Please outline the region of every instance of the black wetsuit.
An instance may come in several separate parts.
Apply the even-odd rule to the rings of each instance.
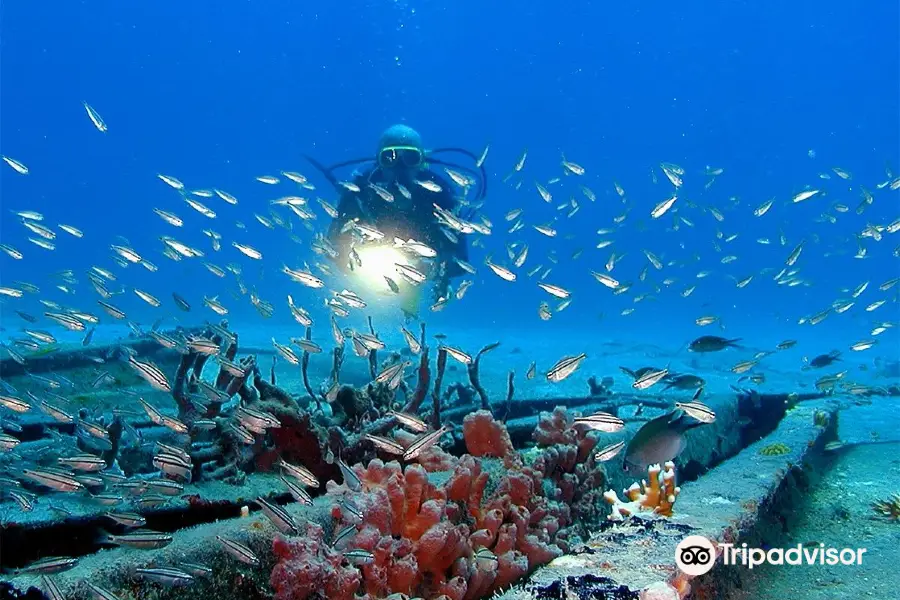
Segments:
[[[458,204],[452,193],[452,188],[449,181],[430,170],[417,172],[417,179],[434,181],[441,188],[440,192],[428,191],[408,178],[399,180],[412,195],[412,201],[407,201],[393,183],[387,183],[382,170],[375,168],[358,176],[353,182],[360,188],[360,192],[345,191],[340,198],[337,209],[338,215],[329,228],[328,239],[339,251],[338,262],[342,270],[348,266],[351,235],[348,231],[342,235],[341,230],[348,221],[358,219],[363,224],[372,226],[382,232],[392,244],[394,236],[405,241],[412,239],[427,245],[436,251],[435,264],[445,263],[443,269],[437,269],[435,273],[444,272],[437,280],[437,293],[442,294],[450,279],[466,273],[452,258],[468,261],[468,251],[464,234],[456,233],[458,242],[454,243],[442,232],[434,214],[434,203],[450,212],[456,211]],[[383,187],[396,198],[395,203],[387,202],[369,187],[370,183]]]

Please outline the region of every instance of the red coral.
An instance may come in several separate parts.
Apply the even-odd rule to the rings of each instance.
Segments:
[[[545,447],[557,444],[572,444],[576,442],[577,438],[577,433],[572,426],[572,422],[565,408],[557,406],[552,413],[542,412],[539,416],[538,423],[532,437],[536,442],[539,447]]]
[[[358,570],[352,567],[343,565],[343,556],[323,543],[323,529],[318,525],[307,523],[306,528],[299,537],[285,538],[276,535],[273,545],[273,550],[277,560],[270,577],[270,584],[275,591],[275,600],[302,600],[320,594],[332,600],[353,600],[362,578]]]
[[[375,598],[398,593],[451,600],[474,600],[507,586],[561,554],[567,546],[571,516],[570,504],[591,493],[582,486],[598,482],[598,471],[581,460],[586,448],[592,448],[597,439],[574,428],[570,417],[559,408],[551,415],[543,415],[535,438],[543,449],[531,466],[526,466],[513,448],[504,425],[495,421],[486,410],[465,417],[463,432],[470,453],[454,460],[435,459],[454,469],[439,487],[428,480],[429,468],[421,464],[402,465],[378,460],[353,467],[362,482],[359,492],[328,481],[326,495],[334,499],[332,514],[337,520],[335,531],[359,520],[350,513],[363,515],[355,534],[348,537],[339,551],[322,544],[322,529],[310,529],[306,539],[276,542],[277,565],[271,576],[278,600],[304,599],[316,588],[331,600],[340,600],[362,593]],[[368,565],[348,566],[341,553],[354,548],[371,552],[374,558]],[[490,472],[495,466],[501,469],[494,491],[486,492]],[[503,458],[503,467],[476,456]],[[400,433],[396,438],[405,446],[411,438]],[[497,560],[483,553],[489,550]]]
[[[482,410],[469,414],[464,418],[463,427],[463,434],[467,450],[473,456],[482,457],[506,458],[516,454],[505,426],[495,420],[489,410]]]

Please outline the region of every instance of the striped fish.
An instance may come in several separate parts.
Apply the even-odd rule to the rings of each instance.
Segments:
[[[145,379],[150,386],[160,391],[167,392],[171,392],[172,388],[164,373],[151,361],[139,359],[132,355],[128,359],[129,363],[141,377]]]
[[[85,486],[70,475],[46,469],[21,469],[21,476],[37,484],[62,492],[79,492],[85,490]]]
[[[282,482],[286,485],[290,493],[295,500],[301,504],[311,506],[313,502],[311,496],[303,488],[295,482],[282,476],[281,478]]]
[[[156,441],[156,449],[159,454],[169,454],[178,457],[184,464],[189,465],[191,461],[190,455],[186,451],[180,448]]]
[[[435,445],[448,430],[447,426],[442,426],[441,428],[433,432],[422,435],[415,439],[407,448],[403,456],[403,461],[411,461],[418,457],[422,452]]]
[[[602,412],[583,417],[576,417],[573,422],[577,424],[583,425],[591,429],[609,433],[614,433],[623,429],[625,424],[623,420],[609,413]]]
[[[705,404],[693,401],[685,403],[676,402],[675,407],[685,412],[686,414],[700,422],[708,424],[714,422],[716,417],[714,412]]]
[[[417,417],[404,412],[390,411],[386,414],[395,418],[403,426],[417,433],[423,433],[428,430],[428,426],[424,421]]]
[[[181,562],[177,564],[181,569],[195,577],[210,577],[214,571],[209,567],[195,563]]]
[[[172,296],[178,308],[185,312],[189,312],[191,309],[190,304],[182,297],[178,294],[173,292]]]
[[[349,467],[344,460],[338,457],[338,464],[345,483],[350,490],[355,491],[361,491],[362,487],[361,481],[357,474]]]
[[[595,460],[598,462],[605,462],[610,460],[616,456],[625,446],[625,441],[621,441],[607,446],[598,451],[595,455]]]
[[[162,346],[169,349],[176,349],[179,345],[179,341],[167,335],[160,333],[156,331],[149,332],[149,336]]]
[[[350,551],[344,552],[344,557],[351,563],[355,565],[366,565],[374,563],[375,558],[374,554],[370,551],[359,549],[355,549]]]
[[[153,466],[159,469],[166,474],[170,476],[179,478],[189,482],[191,479],[191,466],[190,462],[185,462],[179,457],[171,454],[163,453],[153,457],[152,462]]]
[[[364,438],[369,441],[378,449],[389,454],[396,455],[404,455],[405,449],[398,443],[391,439],[371,434],[366,434]]]
[[[262,511],[265,515],[281,533],[293,535],[298,535],[299,531],[296,523],[293,517],[286,512],[283,508],[270,502],[264,498],[259,497],[255,500],[260,506]]]
[[[57,462],[74,470],[79,471],[93,472],[103,470],[107,466],[106,461],[99,457],[91,454],[79,454],[69,457],[58,457]]]
[[[17,413],[24,413],[29,411],[33,408],[28,402],[14,396],[5,394],[0,396],[0,405],[1,405],[10,410]]]
[[[170,496],[178,495],[184,492],[184,484],[166,479],[154,479],[143,482],[146,486],[146,492],[153,494],[160,494]]]
[[[41,575],[41,587],[45,595],[51,600],[65,600],[65,597],[55,582],[46,575]]]
[[[293,465],[281,459],[277,464],[289,475],[300,481],[304,484],[310,487],[315,488],[319,487],[320,483],[314,474],[307,468],[301,465]]]
[[[189,430],[188,426],[184,423],[176,418],[165,415],[162,415],[161,425],[177,433],[182,434],[187,434]]]
[[[105,302],[101,300],[97,300],[98,304],[103,308],[105,312],[114,318],[122,320],[126,318],[126,314],[121,310],[109,303]]]
[[[143,549],[155,549],[162,548],[171,543],[173,539],[173,535],[147,530],[119,535],[111,535],[103,531],[97,541],[99,544],[116,545],[122,545],[134,548]]]
[[[217,535],[216,538],[228,553],[238,560],[246,564],[253,566],[258,566],[260,562],[257,556],[246,546],[238,542]]]
[[[227,426],[243,444],[251,445],[255,443],[255,439],[252,433],[239,423],[228,423]]]
[[[31,512],[34,507],[34,495],[29,494],[15,490],[8,490],[6,493],[16,501],[23,512]]]
[[[14,571],[16,575],[30,574],[33,575],[42,574],[46,575],[58,573],[71,569],[77,565],[79,559],[68,557],[52,557],[39,560]]]
[[[45,312],[44,316],[54,321],[70,331],[83,331],[86,329],[86,325],[80,320],[66,313]]]
[[[1,432],[0,433],[0,450],[8,451],[13,449],[21,443],[21,440],[11,435]]]
[[[146,525],[146,519],[141,515],[137,513],[120,512],[108,512],[103,515],[108,518],[125,527],[132,528],[141,527]]]
[[[163,415],[153,406],[141,398],[140,397],[139,402],[143,407],[145,411],[153,423],[157,425],[161,425],[163,421]]]
[[[85,585],[89,588],[94,599],[97,600],[120,600],[120,598],[107,590],[88,581],[84,581]]]
[[[669,374],[668,367],[660,370],[653,370],[646,373],[633,382],[632,387],[639,390],[644,390],[653,386],[666,377]]]
[[[336,533],[331,543],[332,547],[338,547],[341,543],[345,541],[351,536],[355,535],[358,531],[358,525],[348,525]]]
[[[137,568],[133,571],[145,579],[170,587],[178,587],[188,585],[194,582],[194,576],[179,569],[169,568]]]

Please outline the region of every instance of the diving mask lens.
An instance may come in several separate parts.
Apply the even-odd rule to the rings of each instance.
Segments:
[[[391,167],[401,165],[410,168],[414,168],[420,166],[423,161],[423,155],[420,149],[413,147],[388,147],[381,150],[379,154],[379,164],[383,167]]]

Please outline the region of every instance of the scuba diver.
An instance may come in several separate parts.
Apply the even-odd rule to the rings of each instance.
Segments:
[[[337,207],[337,215],[331,223],[327,237],[336,250],[338,266],[346,273],[365,268],[361,250],[367,245],[357,243],[360,236],[354,224],[373,228],[385,237],[375,242],[382,247],[401,245],[411,240],[427,246],[422,254],[415,256],[412,266],[434,283],[434,299],[447,298],[450,292],[450,280],[465,272],[458,261],[468,262],[468,248],[463,234],[444,227],[438,220],[435,206],[463,219],[471,218],[477,205],[486,193],[486,179],[484,169],[479,165],[477,170],[438,159],[435,154],[453,152],[463,154],[477,162],[477,157],[466,149],[454,148],[424,149],[420,135],[409,126],[393,125],[382,134],[375,157],[347,161],[326,168],[311,157],[306,158],[327,177],[341,194]],[[479,184],[476,194],[464,205],[455,195],[451,182],[431,169],[431,165],[441,165],[458,182],[463,177],[466,183]],[[378,278],[386,280],[377,283],[400,295],[398,283],[405,283],[391,262]],[[409,314],[416,314],[419,298],[419,285],[414,285],[403,293],[404,311]],[[351,181],[339,181],[334,172],[339,168],[373,162]]]

